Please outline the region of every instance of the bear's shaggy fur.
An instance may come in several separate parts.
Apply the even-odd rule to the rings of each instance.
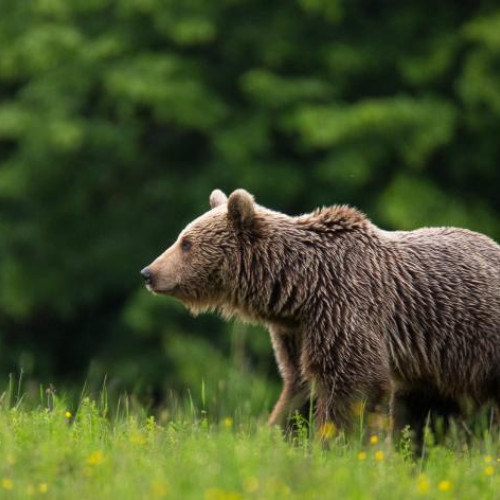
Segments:
[[[212,209],[187,226],[181,233],[176,243],[142,272],[151,290],[176,297],[194,311],[218,310],[226,317],[234,316],[262,323],[269,329],[284,388],[269,420],[271,424],[282,423],[289,413],[305,405],[314,380],[317,422],[333,421],[339,427],[348,428],[352,418],[352,404],[362,396],[373,406],[390,390],[395,424],[399,429],[406,423],[418,424],[434,406],[450,412],[464,397],[479,405],[489,400],[500,404],[500,246],[486,236],[466,230],[449,227],[390,232],[379,229],[357,210],[344,205],[318,209],[310,214],[292,217],[258,206],[247,192],[239,189],[228,198],[218,189],[209,197]]]

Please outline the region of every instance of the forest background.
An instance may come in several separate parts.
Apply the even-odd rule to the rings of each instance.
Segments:
[[[212,316],[193,318],[175,301],[150,295],[144,288],[138,271],[172,243],[185,224],[207,209],[209,192],[216,187],[229,192],[241,186],[253,193],[260,204],[295,215],[322,205],[346,203],[359,207],[384,229],[410,229],[425,225],[456,225],[480,231],[500,241],[500,10],[497,1],[467,1],[297,0],[0,0],[0,380],[21,373],[29,384],[81,389],[85,381],[91,386],[106,383],[110,390],[134,392],[145,403],[167,402],[187,396],[224,415],[246,400],[244,411],[256,411],[273,404],[278,378],[267,334],[258,327],[222,321]]]

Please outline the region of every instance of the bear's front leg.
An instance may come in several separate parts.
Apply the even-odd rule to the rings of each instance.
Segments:
[[[324,338],[311,334],[305,338],[301,356],[301,367],[303,374],[314,388],[315,404],[315,425],[320,430],[326,423],[333,423],[337,429],[348,432],[352,430],[358,418],[356,407],[360,401],[364,401],[369,412],[380,406],[384,406],[390,387],[387,365],[383,350],[379,349],[373,336],[365,335],[355,332],[343,333],[342,337]]]
[[[388,385],[386,380],[372,377],[368,373],[365,380],[356,379],[348,372],[319,374],[314,377],[315,397],[316,406],[315,417],[315,425],[320,431],[325,424],[333,423],[337,429],[347,432],[353,431],[355,427],[359,422],[359,406],[362,402],[368,415],[385,407],[388,396]]]
[[[308,402],[309,396],[309,390],[307,382],[303,378],[300,371],[300,352],[301,340],[299,331],[274,326],[270,328],[270,333],[275,356],[281,376],[283,380],[283,388],[280,396],[268,420],[268,425],[277,425],[286,426],[287,418],[296,411],[301,412]]]
[[[312,382],[314,388],[316,400],[315,411],[314,415],[315,421],[315,426],[321,435],[326,425],[333,424],[337,430],[348,431],[352,430],[354,420],[354,415],[353,410],[354,404],[357,399],[350,391],[350,384],[345,384],[345,380],[328,376],[315,376]]]

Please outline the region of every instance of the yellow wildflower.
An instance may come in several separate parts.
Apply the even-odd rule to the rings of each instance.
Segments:
[[[6,490],[12,490],[14,485],[12,480],[8,478],[4,478],[1,482],[2,488]]]
[[[486,463],[490,463],[494,460],[493,459],[492,457],[488,455],[489,456],[485,456],[484,458],[484,462]]]
[[[486,475],[490,476],[494,474],[495,470],[493,466],[492,465],[488,465],[490,466],[485,467],[484,472]]]
[[[225,491],[221,489],[213,488],[206,491],[204,496],[205,500],[240,500],[241,496],[239,493],[230,491]]]
[[[360,452],[359,452],[357,456],[358,460],[362,461],[366,459],[367,457],[367,456],[366,452],[362,451]]]
[[[380,450],[375,453],[374,457],[376,461],[383,461],[384,457],[384,453]]]
[[[49,488],[47,483],[40,483],[38,489],[40,493],[44,494],[48,492]]]
[[[233,424],[233,419],[230,417],[226,417],[224,420],[224,426],[227,428],[231,427]]]
[[[430,483],[428,479],[424,476],[422,475],[418,477],[417,482],[417,489],[418,493],[426,493],[429,491],[430,487]]]
[[[370,443],[373,445],[377,444],[379,440],[378,436],[376,435],[372,435],[370,438]]]
[[[452,486],[450,481],[448,480],[441,480],[438,485],[438,489],[443,492],[445,492],[450,491],[451,487]]]
[[[144,435],[142,433],[138,432],[133,432],[130,436],[129,440],[132,444],[140,446],[146,443],[146,439]]]
[[[337,431],[335,424],[331,422],[327,422],[321,426],[319,431],[320,433],[321,438],[326,439],[331,439],[336,433],[336,429]]]
[[[101,464],[104,460],[104,456],[102,452],[100,451],[95,451],[87,458],[86,463],[90,465],[97,465]]]

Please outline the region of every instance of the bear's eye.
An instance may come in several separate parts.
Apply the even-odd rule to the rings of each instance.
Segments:
[[[185,252],[189,251],[191,249],[192,245],[191,241],[190,241],[187,239],[183,239],[181,242],[181,249]]]

